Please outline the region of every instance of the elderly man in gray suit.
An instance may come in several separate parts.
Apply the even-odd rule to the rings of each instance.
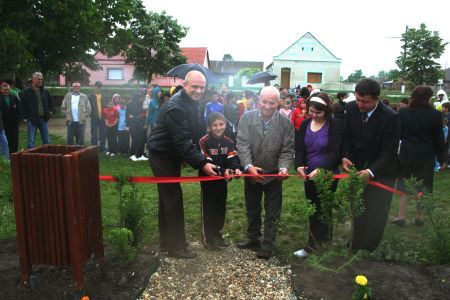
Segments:
[[[244,185],[248,227],[248,240],[236,245],[242,249],[258,249],[256,257],[267,259],[271,257],[275,246],[277,227],[280,219],[282,206],[282,179],[287,179],[288,169],[293,161],[294,153],[294,129],[290,120],[279,114],[277,109],[280,93],[275,87],[267,86],[262,89],[260,96],[259,108],[244,114],[239,122],[237,138],[237,150],[242,165],[246,173],[254,175],[254,177],[246,177]],[[264,193],[264,200],[265,215],[264,224],[264,235],[261,244],[261,229],[262,197]],[[281,178],[266,177],[262,174],[281,174]]]

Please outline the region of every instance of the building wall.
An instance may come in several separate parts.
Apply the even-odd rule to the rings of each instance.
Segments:
[[[311,84],[315,87],[319,88],[323,85],[329,83],[335,83],[340,81],[340,62],[307,61],[281,60],[273,60],[273,73],[279,76],[271,83],[273,84],[277,83],[280,84],[281,80],[281,68],[291,68],[290,83],[290,87],[294,87],[299,84],[302,86],[309,84]],[[313,83],[307,82],[307,74],[310,73],[322,73],[322,83]]]

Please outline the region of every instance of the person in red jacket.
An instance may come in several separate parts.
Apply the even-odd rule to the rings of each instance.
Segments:
[[[103,108],[103,116],[105,120],[106,125],[106,129],[108,144],[108,152],[106,152],[106,155],[114,156],[117,152],[117,126],[119,118],[119,111],[115,108],[112,100],[110,100],[107,105],[107,108]]]
[[[291,120],[294,126],[294,128],[297,132],[300,128],[301,124],[308,116],[306,105],[306,101],[302,98],[301,98],[298,105],[293,111],[291,115]]]

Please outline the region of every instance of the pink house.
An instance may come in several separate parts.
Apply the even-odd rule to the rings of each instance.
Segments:
[[[89,81],[90,86],[94,85],[96,81],[101,81],[104,86],[114,86],[128,84],[132,80],[134,69],[134,65],[126,63],[126,59],[122,55],[117,55],[112,57],[108,57],[102,53],[98,52],[95,56],[96,61],[98,62],[102,69],[97,71],[86,69],[89,74],[90,74]],[[187,63],[199,63],[209,68],[209,55],[206,47],[186,47],[184,48],[180,48],[182,53],[187,59]],[[184,80],[171,77],[166,77],[159,75],[154,75],[151,83],[164,87],[183,84]],[[60,75],[59,80],[61,87],[66,84],[64,76]]]

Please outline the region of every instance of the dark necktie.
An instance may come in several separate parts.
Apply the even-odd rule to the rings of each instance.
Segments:
[[[364,124],[366,123],[368,119],[368,115],[367,112],[361,112],[362,122]]]

